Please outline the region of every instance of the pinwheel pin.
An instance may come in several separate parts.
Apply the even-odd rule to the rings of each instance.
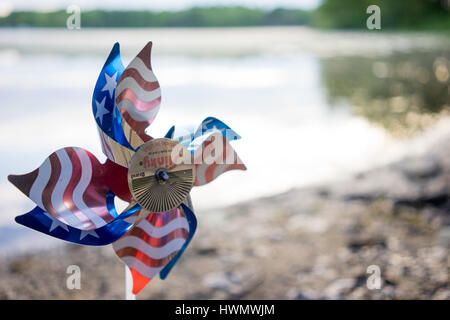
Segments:
[[[100,163],[92,153],[80,147],[68,147],[55,151],[35,170],[25,175],[9,175],[7,179],[35,203],[36,207],[28,213],[15,217],[18,223],[51,236],[74,243],[95,246],[112,244],[117,255],[131,270],[134,294],[139,293],[152,278],[159,274],[164,280],[195,234],[196,222],[189,194],[192,188],[207,184],[226,171],[246,168],[228,141],[241,138],[219,119],[209,117],[202,121],[196,130],[182,132],[173,125],[164,138],[154,139],[147,134],[146,130],[158,113],[161,101],[160,87],[151,67],[151,53],[152,45],[150,41],[125,69],[122,63],[118,43],[115,44],[100,73],[94,91],[92,105],[103,153],[108,157],[105,163]],[[115,196],[130,204],[120,215],[114,205]]]

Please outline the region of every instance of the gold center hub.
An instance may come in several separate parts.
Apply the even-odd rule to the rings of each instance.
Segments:
[[[190,158],[190,153],[187,148],[175,141],[167,138],[160,139],[154,139],[144,143],[131,159],[128,171],[128,183],[130,191],[135,201],[145,209],[151,212],[165,212],[177,207],[187,198],[195,180],[195,168],[191,161],[185,161]]]

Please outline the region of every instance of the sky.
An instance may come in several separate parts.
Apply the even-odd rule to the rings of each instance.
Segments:
[[[70,5],[79,5],[81,9],[137,9],[168,10],[175,10],[187,8],[194,6],[215,6],[226,5],[224,6],[238,5],[271,9],[277,7],[283,7],[307,9],[311,9],[317,7],[321,0],[133,0],[135,1],[111,0],[107,1],[101,0],[11,0],[0,0],[0,8],[11,10],[28,10],[51,11],[57,9],[66,8]]]

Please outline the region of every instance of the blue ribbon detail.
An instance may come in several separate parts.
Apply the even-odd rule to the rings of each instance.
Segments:
[[[131,208],[126,211],[122,212],[119,216],[115,207],[114,201],[115,195],[113,192],[109,191],[106,197],[106,205],[109,212],[114,218],[125,219],[129,217],[140,210],[141,206],[137,204]]]

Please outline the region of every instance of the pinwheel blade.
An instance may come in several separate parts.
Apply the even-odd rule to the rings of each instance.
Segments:
[[[150,213],[121,238],[113,243],[114,250],[120,259],[130,268],[133,279],[133,294],[137,294],[144,288],[146,284],[167,266],[169,265],[169,271],[172,266],[170,264],[173,259],[177,260],[179,256],[184,250],[187,244],[190,240],[195,230],[195,225],[189,221],[181,209],[176,208],[167,212],[161,213]]]
[[[238,134],[222,121],[216,118],[212,117],[206,117],[200,124],[197,128],[190,126],[174,126],[170,129],[166,135],[166,137],[170,138],[179,142],[187,147],[189,147],[192,142],[201,140],[206,137],[213,132],[217,131],[221,133],[228,141],[237,140],[242,137]]]
[[[127,177],[128,169],[111,161],[108,159],[103,165],[105,183],[114,194],[124,201],[128,202],[132,202],[132,196],[129,189],[127,181]]]
[[[242,161],[225,137],[218,131],[217,131],[210,134],[194,151],[194,155],[193,155],[196,172],[194,186],[199,186],[204,185],[212,181],[225,172],[232,170],[246,170],[246,168]]]
[[[100,228],[111,222],[117,217],[117,213],[110,212],[107,207],[107,196],[111,188],[107,183],[106,173],[118,172],[111,168],[107,171],[94,155],[84,149],[76,147],[66,147],[51,154],[38,169],[23,175],[9,175],[7,179],[43,210],[47,212],[53,217],[65,224],[81,230],[90,230]],[[123,183],[127,186],[126,174]],[[120,180],[120,175],[116,176]]]
[[[124,67],[121,60],[119,44],[117,42],[113,48],[102,69],[99,76],[93,93],[92,106],[95,119],[97,123],[98,130],[103,153],[106,155],[108,159],[126,167],[129,160],[134,153],[133,149],[126,138],[123,131],[121,115],[119,111],[115,106],[115,89],[118,81],[124,71]]]
[[[129,64],[118,81],[115,93],[116,104],[122,116],[122,123],[123,131],[130,145],[135,149],[144,143],[152,138],[145,133],[145,129],[152,123],[158,112],[161,101],[161,93],[159,83],[152,70],[151,63],[151,56],[152,42],[149,42],[133,60]]]
[[[25,214],[16,217],[15,221],[20,224],[50,236],[63,240],[74,243],[93,246],[107,245],[117,240],[130,230],[134,223],[128,223],[125,219],[118,218],[100,228],[88,230],[81,230],[70,226],[60,221],[52,216],[48,213],[37,206],[31,211]],[[131,211],[126,211],[121,214],[128,215],[133,213],[136,208],[130,208]]]
[[[227,125],[219,119],[212,117],[208,117],[203,120],[197,129],[193,137],[196,138],[206,134],[214,131],[218,131],[222,133],[222,135],[230,141],[233,140],[237,140],[242,137],[239,135]]]

